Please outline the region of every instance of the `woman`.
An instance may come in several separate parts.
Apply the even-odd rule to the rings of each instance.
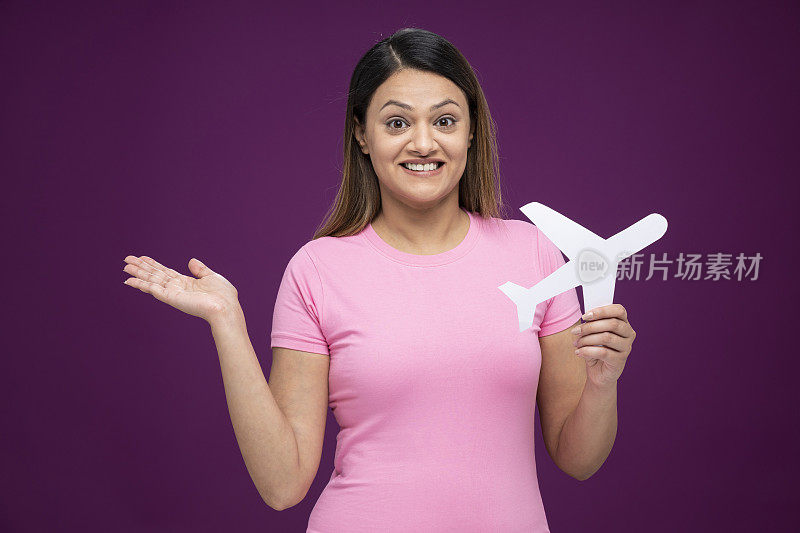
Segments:
[[[502,203],[496,185],[494,129],[486,101],[470,65],[448,41],[429,31],[406,28],[376,44],[357,64],[351,80],[345,127],[343,180],[333,208],[320,230],[289,260],[279,288],[271,332],[273,358],[269,382],[265,381],[249,338],[234,286],[194,258],[188,263],[194,278],[181,275],[147,257],[126,257],[129,284],[209,323],[218,349],[230,414],[245,463],[264,501],[279,511],[303,500],[318,472],[328,405],[339,425],[333,471],[309,518],[308,532],[391,531],[549,531],[538,486],[534,456],[534,408],[538,401],[546,449],[560,469],[579,480],[587,479],[603,464],[616,435],[616,385],[635,336],[622,305],[599,307],[583,325],[575,288],[538,304],[533,327],[520,333],[515,306],[497,287],[509,280],[529,287],[565,263],[561,253],[532,223],[501,218]]]

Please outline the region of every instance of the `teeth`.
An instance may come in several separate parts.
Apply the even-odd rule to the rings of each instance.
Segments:
[[[428,171],[435,170],[439,165],[439,163],[435,163],[427,164],[423,165],[419,164],[404,163],[403,165],[407,168],[411,170],[418,171]]]

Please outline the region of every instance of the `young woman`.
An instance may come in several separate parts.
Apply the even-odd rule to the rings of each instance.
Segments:
[[[304,499],[319,469],[328,406],[339,424],[333,471],[309,518],[308,532],[427,531],[549,531],[538,485],[534,455],[534,408],[538,401],[546,450],[563,471],[581,481],[592,475],[609,455],[616,433],[616,384],[635,337],[622,305],[601,306],[583,325],[575,288],[538,304],[533,327],[520,333],[515,305],[497,288],[508,280],[530,287],[565,263],[560,251],[529,221],[502,218],[493,123],[482,91],[469,63],[448,41],[429,31],[406,28],[377,43],[358,63],[351,79],[345,127],[343,179],[333,207],[313,239],[298,249],[287,265],[278,292],[271,333],[273,356],[269,382],[265,380],[248,336],[235,287],[193,257],[188,266],[195,278],[184,276],[147,257],[127,257],[128,284],[210,323],[218,351],[232,423],[248,470],[263,499],[276,510],[291,507]]]

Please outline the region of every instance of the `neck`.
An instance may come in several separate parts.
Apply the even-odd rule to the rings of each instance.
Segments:
[[[371,223],[374,231],[386,242],[395,248],[405,252],[420,255],[438,254],[456,247],[468,234],[470,222],[469,215],[457,205],[454,206],[425,212],[392,210],[386,212],[383,208]]]

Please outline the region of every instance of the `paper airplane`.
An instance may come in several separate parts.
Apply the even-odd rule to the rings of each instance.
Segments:
[[[661,214],[652,213],[611,237],[604,239],[554,210],[538,202],[531,202],[519,209],[571,260],[528,289],[509,281],[498,287],[517,305],[520,332],[532,327],[537,304],[579,285],[583,287],[584,311],[613,303],[613,297],[618,263],[656,241],[666,233],[667,221]]]

